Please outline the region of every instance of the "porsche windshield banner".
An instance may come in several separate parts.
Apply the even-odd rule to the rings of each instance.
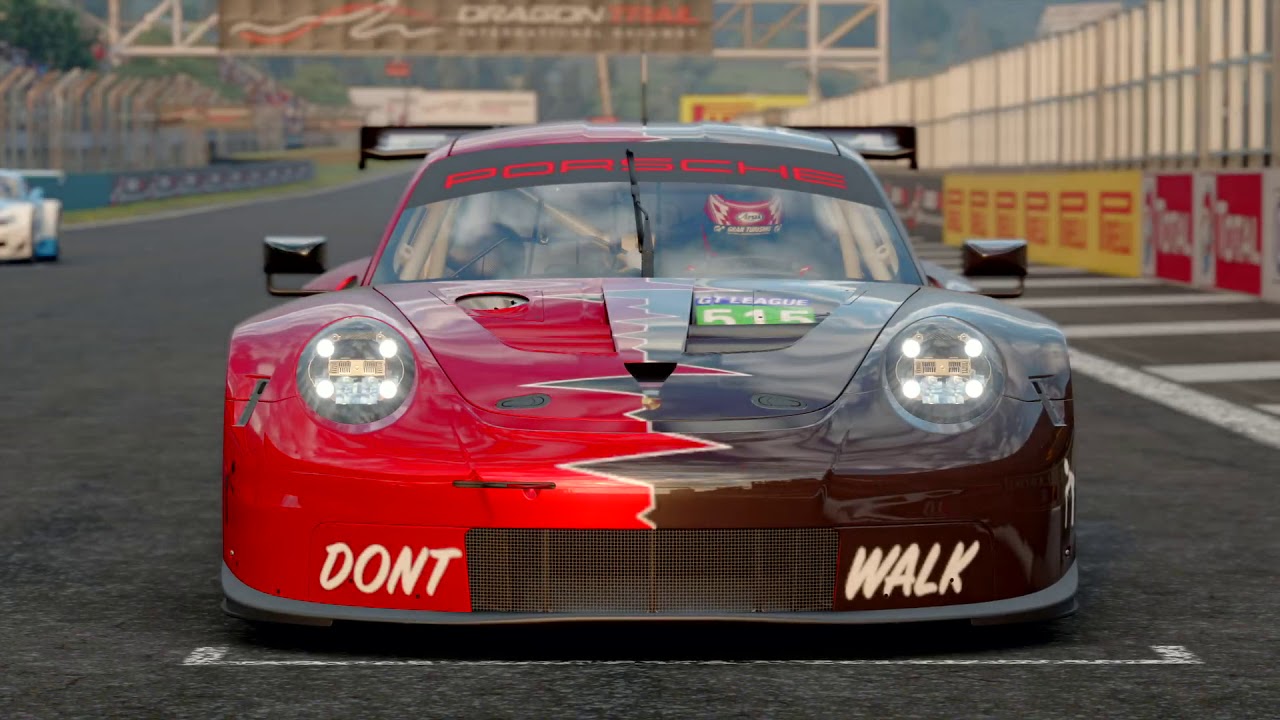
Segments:
[[[373,0],[351,3],[340,0],[218,0],[220,49],[228,53],[280,55],[316,54],[333,55],[465,54],[516,55],[548,55],[572,53],[606,53],[709,54],[713,46],[713,0],[500,0],[495,2],[456,0]]]

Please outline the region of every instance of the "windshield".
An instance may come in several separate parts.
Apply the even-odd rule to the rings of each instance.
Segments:
[[[435,181],[454,190],[438,200],[416,189],[412,197],[429,201],[411,204],[402,215],[379,262],[374,283],[388,283],[454,279],[473,280],[547,278],[640,277],[641,261],[629,172],[613,173],[606,182],[555,182],[557,173],[539,174],[514,183],[510,170],[488,174],[489,168],[473,166]],[[760,178],[735,178],[736,182],[688,181],[690,173],[668,182],[651,182],[642,157],[636,157],[638,199],[651,221],[647,240],[653,252],[655,277],[721,277],[832,280],[863,280],[918,283],[915,271],[904,252],[889,209],[878,203],[876,194],[791,183],[762,182]],[[860,166],[833,156],[819,156],[868,175]],[[789,157],[817,154],[790,150]],[[433,167],[421,183],[430,185]]]

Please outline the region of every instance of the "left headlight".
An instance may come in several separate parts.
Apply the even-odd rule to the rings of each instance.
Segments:
[[[416,377],[414,356],[406,340],[386,323],[367,318],[352,318],[330,325],[312,339],[303,350],[297,369],[298,392],[309,406],[320,416],[334,422],[351,425],[364,425],[387,418],[403,406],[412,394]]]
[[[1004,371],[997,348],[986,336],[970,325],[954,318],[936,317],[916,322],[899,334],[888,348],[886,381],[895,403],[913,417],[931,425],[956,426],[977,420],[993,407],[1003,391]]]

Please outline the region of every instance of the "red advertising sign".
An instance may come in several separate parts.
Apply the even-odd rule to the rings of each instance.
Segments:
[[[1260,295],[1262,284],[1263,175],[1259,173],[1219,174],[1216,179],[1214,197],[1205,197],[1214,257],[1216,288]]]
[[[1049,192],[1026,192],[1025,203],[1025,232],[1027,241],[1031,244],[1044,246],[1048,245],[1051,217],[1051,204]]]
[[[1151,271],[1158,278],[1190,284],[1194,279],[1193,210],[1194,200],[1194,175],[1190,174],[1156,176],[1145,200],[1149,220],[1148,247],[1153,256]]]
[[[1088,249],[1088,196],[1087,192],[1064,191],[1058,193],[1058,198],[1060,214],[1059,221],[1059,243],[1064,247],[1080,250]]]
[[[971,190],[969,194],[970,210],[970,233],[977,238],[990,238],[989,208],[990,194],[984,190]]]
[[[1104,191],[1099,194],[1100,216],[1099,248],[1101,252],[1116,255],[1133,255],[1137,242],[1137,230],[1134,213],[1135,207],[1134,195],[1129,192]]]
[[[996,234],[1002,238],[1015,238],[1020,236],[1018,228],[1018,193],[1011,191],[998,191],[995,196],[996,212]]]
[[[944,201],[945,205],[945,224],[946,230],[956,232],[964,232],[965,228],[964,216],[965,204],[965,191],[960,189],[948,189],[945,193]]]

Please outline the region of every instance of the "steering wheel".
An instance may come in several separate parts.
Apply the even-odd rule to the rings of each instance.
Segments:
[[[449,279],[470,280],[489,279],[481,276],[477,269],[483,267],[486,259],[489,255],[510,243],[532,243],[533,240],[522,235],[506,224],[498,221],[489,222],[490,232],[485,234],[484,241],[477,253],[463,261],[453,272]]]

